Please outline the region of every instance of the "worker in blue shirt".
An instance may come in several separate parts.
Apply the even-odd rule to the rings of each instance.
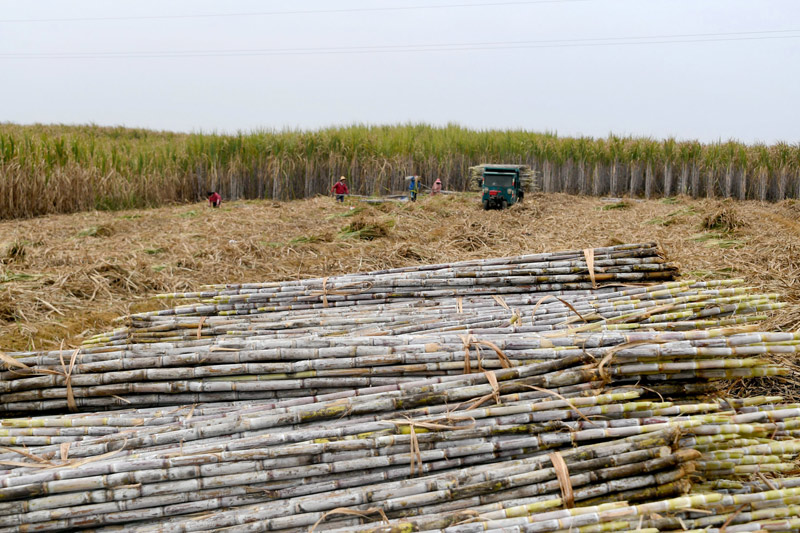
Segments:
[[[415,201],[420,189],[420,176],[413,176],[410,182],[409,187],[409,193],[411,201]]]

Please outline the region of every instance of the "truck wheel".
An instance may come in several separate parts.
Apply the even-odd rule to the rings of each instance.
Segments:
[[[508,206],[508,203],[506,199],[502,199],[501,202],[500,208],[501,210],[505,210]]]
[[[487,200],[483,200],[482,203],[484,211],[485,210],[489,210],[489,204]]]

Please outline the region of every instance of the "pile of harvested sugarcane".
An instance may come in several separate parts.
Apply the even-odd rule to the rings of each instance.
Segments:
[[[481,513],[453,513],[449,516],[387,520],[379,526],[372,525],[360,526],[355,524],[325,531],[340,533],[350,532],[373,533],[420,531],[427,533],[487,533],[558,532],[564,531],[597,532],[621,531],[643,533],[690,533],[773,532],[794,532],[800,528],[800,478],[794,477],[763,482],[724,484],[738,487],[738,492],[729,494],[727,488],[720,492],[710,492],[634,505],[617,501],[561,510],[562,504],[559,498],[530,505],[504,506]],[[462,519],[457,523],[453,524],[453,519]]]
[[[794,353],[797,347],[792,334],[770,334],[766,337],[788,342],[780,344],[746,336],[724,337],[713,341],[736,343],[707,349],[704,327],[742,324],[759,318],[758,312],[778,306],[771,296],[736,294],[737,289],[709,289],[702,284],[675,286],[678,296],[662,298],[666,303],[644,298],[663,291],[641,292],[633,304],[628,294],[585,310],[586,323],[550,309],[504,308],[492,299],[496,306],[459,312],[455,307],[416,313],[390,311],[361,314],[315,312],[292,318],[267,318],[266,322],[242,318],[174,319],[148,327],[149,321],[120,333],[124,338],[88,345],[74,352],[15,354],[7,371],[0,373],[0,409],[6,412],[120,408],[127,406],[164,406],[191,403],[282,398],[350,391],[354,388],[379,387],[435,376],[458,376],[473,369],[498,369],[563,358],[581,352],[601,361],[616,352],[605,367],[609,373],[631,383],[638,379],[668,394],[678,382],[706,388],[713,385],[707,378],[726,379],[769,376],[775,369],[763,366],[757,357],[773,353]],[[650,342],[628,357],[618,349],[629,342]]]
[[[390,519],[413,519],[434,530],[483,516],[524,508],[529,512],[563,506],[569,508],[617,501],[640,502],[685,494],[695,475],[707,480],[734,478],[754,472],[785,472],[793,470],[800,447],[800,407],[776,404],[777,398],[713,401],[642,399],[650,392],[645,387],[616,385],[586,353],[547,362],[447,378],[432,378],[383,388],[249,405],[204,405],[168,410],[142,409],[103,415],[66,415],[6,421],[19,435],[49,432],[50,441],[0,453],[0,531],[58,530],[125,523],[127,531],[193,531],[232,527],[231,531],[303,531],[322,520],[317,529],[354,528],[362,514]]]
[[[174,299],[204,299],[200,304],[192,304],[134,316],[215,315],[225,316],[269,313],[319,308],[398,304],[407,306],[436,305],[488,295],[525,295],[534,297],[572,295],[614,291],[621,284],[649,283],[674,279],[676,266],[664,260],[654,242],[495,259],[466,261],[449,264],[426,265],[314,279],[266,283],[210,286],[202,292],[166,294],[159,297]]]
[[[517,165],[520,170],[521,183],[524,190],[528,192],[532,192],[541,191],[541,174],[533,170],[528,165]],[[469,167],[468,190],[473,191],[477,191],[481,190],[481,180],[483,176],[483,171],[486,166],[506,166],[504,165],[494,165],[484,164],[475,166]]]
[[[87,528],[134,531],[429,531],[667,531],[710,528],[738,531],[797,529],[800,479],[792,478],[800,451],[800,405],[784,404],[780,397],[727,398],[723,389],[730,380],[786,375],[770,356],[798,352],[800,333],[758,332],[756,322],[781,305],[775,294],[758,294],[738,281],[672,281],[675,271],[650,244],[408,268],[314,280],[210,287],[199,293],[167,296],[203,299],[201,303],[127,317],[124,328],[92,338],[75,351],[1,354],[0,407],[5,413],[38,413],[32,417],[3,419],[0,440],[0,531],[52,531]]]
[[[128,327],[90,338],[83,345],[90,347],[156,342],[178,342],[224,335],[233,336],[271,335],[281,337],[304,335],[390,335],[430,333],[446,331],[470,331],[474,333],[544,333],[560,329],[574,331],[651,329],[656,330],[685,330],[736,325],[764,320],[764,312],[781,308],[777,294],[758,294],[743,285],[740,279],[703,282],[674,282],[635,288],[619,287],[615,290],[600,293],[548,295],[491,295],[466,298],[425,300],[423,304],[403,302],[365,307],[357,306],[332,309],[322,308],[276,311],[241,317],[206,308],[198,312],[219,312],[215,315],[198,315],[185,309],[178,315],[147,313],[126,318]]]

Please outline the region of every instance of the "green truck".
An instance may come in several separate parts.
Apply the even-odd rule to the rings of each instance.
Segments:
[[[521,165],[502,165],[490,166],[488,165],[483,168],[480,184],[482,191],[482,204],[485,211],[492,208],[503,209],[516,203],[523,200],[524,194],[520,173]]]

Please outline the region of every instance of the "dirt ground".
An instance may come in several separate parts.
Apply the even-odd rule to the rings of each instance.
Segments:
[[[678,263],[684,278],[705,279],[741,277],[758,290],[779,293],[788,306],[773,314],[765,328],[796,331],[800,326],[800,202],[786,201],[776,204],[680,198],[647,201],[592,198],[557,194],[535,195],[505,211],[483,211],[475,194],[422,197],[415,203],[368,204],[352,197],[342,205],[326,197],[282,203],[267,201],[225,202],[219,210],[199,204],[120,212],[90,212],[0,223],[0,349],[7,351],[75,346],[86,336],[113,328],[112,319],[127,313],[159,308],[167,303],[150,298],[154,293],[188,291],[210,283],[265,281],[322,276],[414,264],[602,246],[626,242],[658,241],[669,260]],[[784,386],[800,387],[789,380]]]

